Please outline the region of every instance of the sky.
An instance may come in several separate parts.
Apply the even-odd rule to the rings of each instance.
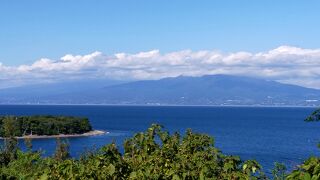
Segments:
[[[1,0],[0,5],[0,88],[35,83],[58,81],[62,81],[66,79],[97,78],[124,79],[156,79],[181,75],[199,76],[206,74],[226,74],[245,75],[270,79],[309,87],[320,88],[320,20],[320,0],[282,0],[278,1],[264,0],[203,0],[199,1],[185,0],[163,0],[159,1],[137,0],[133,1],[115,0],[57,0],[53,1],[33,0],[24,1],[12,0]]]

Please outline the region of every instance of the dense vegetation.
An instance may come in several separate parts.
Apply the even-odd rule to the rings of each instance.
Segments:
[[[41,157],[41,152],[33,151],[31,141],[26,138],[25,143],[29,150],[24,152],[17,148],[17,142],[10,132],[13,127],[10,123],[3,126],[5,137],[4,144],[0,152],[0,179],[176,179],[240,179],[266,179],[270,178],[278,180],[287,179],[298,179],[313,180],[320,179],[320,161],[319,157],[311,157],[304,162],[292,172],[287,172],[286,168],[283,164],[277,163],[272,171],[272,177],[266,177],[263,172],[261,167],[256,161],[252,160],[243,161],[237,156],[226,155],[214,146],[214,141],[212,137],[204,134],[195,133],[188,129],[183,136],[178,133],[170,134],[159,125],[152,125],[147,131],[135,134],[132,138],[127,139],[124,143],[124,153],[120,152],[114,143],[107,145],[96,151],[88,152],[78,159],[71,158],[68,152],[68,143],[57,138],[57,146],[55,154],[51,157]]]
[[[21,136],[33,134],[38,135],[47,135],[70,134],[79,134],[87,132],[93,130],[87,118],[74,117],[70,116],[50,116],[48,115],[46,116],[0,116],[0,137],[5,137],[4,124],[12,124],[13,128],[11,132],[13,136]]]

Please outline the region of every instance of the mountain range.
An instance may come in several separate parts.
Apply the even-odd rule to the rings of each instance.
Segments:
[[[97,80],[57,83],[25,86],[5,89],[0,89],[0,104],[101,104],[124,105],[247,105],[288,106],[320,106],[320,90],[293,85],[280,83],[279,82],[249,77],[226,75],[206,75],[201,77],[188,77],[182,76],[157,80],[148,80],[129,82],[106,80]]]

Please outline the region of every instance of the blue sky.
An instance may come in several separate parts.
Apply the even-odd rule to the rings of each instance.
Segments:
[[[109,54],[120,52],[133,53],[158,49],[164,53],[186,49],[190,49],[195,51],[204,49],[209,50],[216,49],[226,52],[231,52],[243,50],[253,52],[268,50],[283,45],[288,45],[306,48],[318,48],[320,40],[320,25],[319,21],[320,15],[320,1],[314,0],[305,1],[297,0],[283,0],[279,1],[263,0],[222,0],[218,1],[208,0],[197,1],[185,0],[166,0],[158,1],[142,0],[130,1],[116,0],[112,1],[84,0],[56,0],[52,1],[34,0],[23,1],[13,0],[2,0],[0,4],[0,62],[6,65],[30,64],[41,58],[57,59],[68,53],[77,54],[86,54],[99,51]]]
[[[209,74],[227,74],[251,76],[320,89],[320,10],[320,0],[281,0],[277,1],[269,0],[203,0],[199,1],[185,0],[126,0],[99,0],[56,0],[52,1],[36,0],[21,1],[15,0],[1,0],[0,5],[0,88],[36,83],[58,82],[83,78],[96,79],[102,78],[128,80],[157,79],[182,75],[189,76],[199,76]]]

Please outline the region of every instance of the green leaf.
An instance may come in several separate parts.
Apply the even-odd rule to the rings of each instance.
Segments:
[[[247,164],[244,164],[243,166],[243,170],[246,170],[247,166]]]
[[[179,176],[175,174],[172,179],[173,180],[180,180]]]
[[[257,169],[256,167],[252,167],[252,172],[255,173]]]
[[[40,180],[47,180],[48,179],[48,175],[46,174],[44,174],[40,176]]]
[[[131,172],[130,175],[130,179],[137,179],[137,173],[135,172]]]
[[[108,167],[108,174],[113,175],[115,172],[115,166],[112,164],[111,163]]]
[[[199,179],[202,180],[206,179],[204,177],[203,171],[201,171]]]
[[[311,180],[311,177],[309,173],[305,173],[303,179],[306,180]]]

